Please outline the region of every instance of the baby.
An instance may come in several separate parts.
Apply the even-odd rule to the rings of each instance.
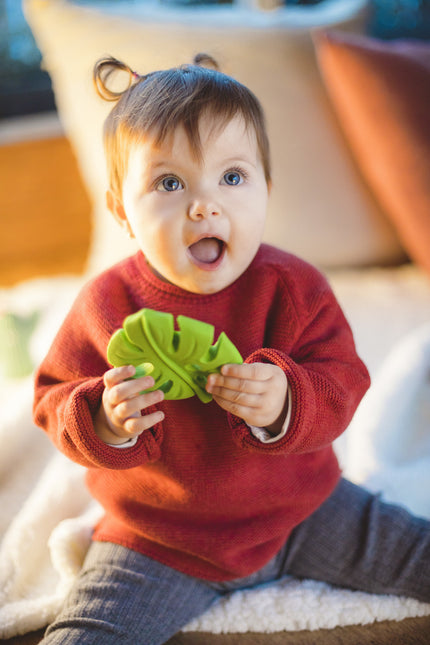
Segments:
[[[123,63],[109,57],[95,64],[94,79],[101,98],[117,102],[105,122],[104,136],[109,175],[108,207],[125,232],[136,239],[140,251],[88,282],[76,300],[35,378],[35,420],[68,457],[88,468],[88,490],[105,507],[81,573],[58,618],[47,630],[43,644],[161,644],[228,591],[272,581],[287,573],[371,592],[404,594],[430,602],[430,524],[342,479],[331,442],[345,430],[369,384],[368,372],[357,355],[350,328],[325,278],[313,267],[293,255],[262,243],[271,179],[268,141],[261,105],[246,87],[218,71],[215,61],[200,54],[193,64],[140,76]],[[133,365],[110,369],[105,355],[109,339],[128,315],[147,308],[195,318],[214,325],[216,336],[224,330],[245,359],[243,364],[224,365],[219,374],[210,374],[205,388],[214,398],[208,405],[195,398],[165,401],[162,390],[148,391],[155,383],[150,375],[133,379]],[[130,75],[130,88],[118,94],[109,89],[113,72]]]

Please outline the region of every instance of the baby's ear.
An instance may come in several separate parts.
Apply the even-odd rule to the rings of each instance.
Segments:
[[[124,229],[129,237],[134,237],[134,234],[130,226],[123,204],[122,200],[115,195],[113,191],[109,189],[106,193],[106,201],[107,207],[121,227]]]

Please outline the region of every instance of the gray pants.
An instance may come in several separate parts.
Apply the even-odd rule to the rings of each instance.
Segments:
[[[82,571],[59,617],[47,630],[42,645],[122,645],[162,645],[193,618],[199,616],[223,595],[233,590],[257,585],[275,580],[286,574],[328,582],[338,586],[375,593],[404,595],[430,602],[430,522],[412,516],[404,509],[381,502],[380,498],[342,479],[331,497],[310,517],[295,529],[282,550],[261,570],[245,578],[222,583],[212,583],[187,576],[131,550],[109,543],[94,543],[90,549]]]

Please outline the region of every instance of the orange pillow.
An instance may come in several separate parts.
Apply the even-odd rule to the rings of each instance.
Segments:
[[[382,41],[361,35],[333,32],[316,34],[315,43],[320,68],[340,124],[361,171],[386,214],[390,218],[409,256],[430,273],[430,43],[408,40]]]

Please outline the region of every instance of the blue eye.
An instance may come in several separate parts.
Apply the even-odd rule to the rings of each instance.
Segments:
[[[242,175],[239,172],[235,171],[229,171],[223,176],[224,182],[228,185],[233,186],[238,185],[242,183],[243,179]]]
[[[181,182],[177,177],[173,176],[167,176],[160,181],[157,186],[157,190],[161,191],[172,192],[176,191],[184,187]]]

